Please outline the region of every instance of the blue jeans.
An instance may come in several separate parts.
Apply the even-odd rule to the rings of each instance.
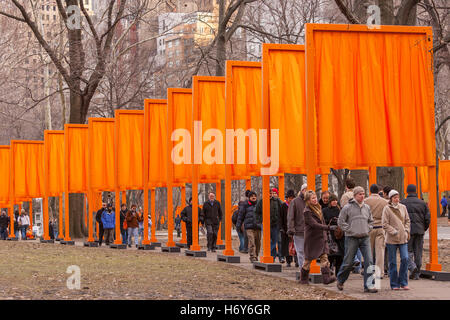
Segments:
[[[21,231],[22,239],[26,239],[26,232],[29,226],[30,225],[25,225],[20,227]]]
[[[144,238],[144,227],[139,227],[138,231],[139,237],[140,241],[139,239],[139,244],[142,244],[142,242]]]
[[[240,243],[239,247],[239,251],[244,251],[246,249],[245,246],[245,238],[244,233],[243,233],[239,230],[237,230],[237,232],[239,239]]]
[[[403,287],[408,285],[408,244],[406,243],[404,244],[386,244],[388,251],[389,274],[390,278],[390,284],[391,288],[396,288]],[[396,259],[397,253],[397,249],[399,249],[400,255],[400,271],[397,270],[397,263]]]
[[[7,236],[8,238],[7,228],[5,227],[6,228],[1,227],[0,230],[0,237],[2,240],[6,240]]]
[[[360,262],[360,265],[354,269],[356,273],[360,273],[361,268],[362,264],[362,254],[359,248],[358,249],[354,258],[354,262]]]
[[[270,228],[270,241],[271,251],[271,255],[274,259],[274,263],[277,255],[277,246],[279,233],[279,229],[277,225]]]
[[[122,240],[122,244],[127,244],[127,238],[128,240],[127,233],[127,229],[122,229],[121,232]]]
[[[367,285],[367,280],[373,273],[368,274],[367,269],[369,266],[373,265],[371,249],[369,236],[361,238],[351,237],[345,236],[345,252],[344,259],[337,276],[339,283],[343,284],[348,278],[353,267],[354,258],[358,248],[361,250],[362,255],[364,259],[364,288],[373,288],[373,284]]]
[[[135,246],[136,245],[138,245],[139,238],[138,235],[138,228],[130,228],[130,226],[127,230],[128,234],[128,245],[131,245],[131,238],[134,237]]]

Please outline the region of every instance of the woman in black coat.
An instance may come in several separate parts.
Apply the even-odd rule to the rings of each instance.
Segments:
[[[279,220],[280,224],[280,239],[281,241],[280,256],[285,258],[287,263],[287,267],[290,267],[293,259],[293,257],[289,255],[289,242],[290,240],[287,234],[287,219],[289,204],[295,197],[295,192],[291,189],[287,191],[286,200],[281,207]]]
[[[343,233],[339,240],[336,237],[335,232],[332,231],[328,234],[331,236],[331,240],[336,244],[335,248],[336,250],[330,250],[328,257],[330,262],[330,268],[335,268],[335,275],[338,272],[343,261],[344,254],[345,250],[344,245],[344,238]],[[326,225],[337,226],[337,222],[340,212],[340,208],[338,204],[338,198],[333,194],[331,193],[328,206],[322,209],[323,214]]]

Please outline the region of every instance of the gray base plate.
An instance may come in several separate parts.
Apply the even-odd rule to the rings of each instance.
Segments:
[[[75,245],[75,242],[71,240],[69,241],[62,240],[61,239],[60,244],[67,245]]]
[[[322,275],[320,274],[309,274],[309,282],[313,283],[314,284],[322,283]],[[300,272],[296,272],[296,280],[300,281]]]
[[[61,241],[65,239],[62,238],[56,238],[55,241]]]
[[[94,242],[86,241],[85,243],[84,241],[84,246],[87,247],[97,247],[99,246],[98,242]]]
[[[161,242],[151,242],[151,246],[152,245],[155,247],[161,247]]]
[[[127,249],[127,245],[125,244],[112,244],[111,243],[110,248],[115,249]]]
[[[46,240],[42,239],[41,238],[40,243],[54,243],[55,242],[54,239],[52,239]]]
[[[238,256],[231,256],[221,255],[217,255],[217,261],[222,261],[228,263],[240,263],[240,257]]]
[[[185,250],[185,254],[186,256],[199,257],[205,257],[207,256],[206,251],[201,251],[189,250]]]
[[[427,278],[438,281],[450,281],[450,273],[448,272],[440,272],[424,270],[421,270],[421,272],[420,276],[424,278]]]
[[[151,244],[148,244],[144,245],[138,245],[138,250],[155,250],[155,246]]]
[[[161,247],[161,251],[163,252],[178,253],[181,251],[180,248],[175,246],[176,247]]]
[[[281,264],[273,263],[265,263],[257,261],[253,262],[254,269],[259,269],[263,270],[267,272],[281,272],[282,270],[282,266]]]
[[[187,248],[187,244],[181,243],[177,242],[179,243],[176,243],[176,246],[182,248]]]

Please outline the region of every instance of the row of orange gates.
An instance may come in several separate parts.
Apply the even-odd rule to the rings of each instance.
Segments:
[[[231,245],[231,181],[245,179],[249,188],[251,176],[263,176],[263,235],[270,235],[269,202],[270,175],[279,175],[280,195],[284,193],[284,173],[307,174],[308,189],[315,190],[315,174],[322,174],[324,191],[327,187],[330,168],[369,169],[370,184],[376,182],[376,166],[402,166],[406,169],[405,181],[416,183],[411,173],[420,167],[423,185],[427,185],[430,212],[437,212],[437,195],[432,37],[432,29],[428,27],[381,26],[372,30],[363,25],[306,24],[306,45],[263,44],[262,62],[226,61],[226,77],[194,76],[192,89],[169,88],[165,100],[146,99],[143,110],[115,110],[115,118],[88,118],[88,124],[66,124],[61,131],[44,131],[44,141],[11,141],[10,146],[0,146],[0,205],[10,208],[11,220],[14,204],[34,198],[44,198],[44,240],[48,240],[48,197],[64,197],[65,226],[59,225],[66,241],[70,241],[68,198],[69,193],[86,193],[89,204],[94,204],[88,215],[89,235],[87,241],[93,242],[93,210],[102,191],[116,192],[116,208],[120,208],[120,191],[144,189],[144,218],[148,219],[150,193],[152,221],[155,221],[155,187],[166,187],[168,196],[167,212],[173,212],[172,187],[181,187],[184,205],[186,183],[192,183],[193,211],[193,242],[190,251],[200,251],[197,229],[198,184],[225,181],[225,256],[235,255]],[[441,271],[437,251],[437,216],[432,213],[430,232],[430,260],[426,270]],[[450,167],[448,161],[440,161],[440,190],[450,190]],[[272,263],[269,237],[264,237],[261,263]],[[176,247],[173,238],[173,216],[169,213],[167,248]],[[145,220],[144,245],[157,242],[154,223],[148,240],[148,224]],[[120,243],[119,215],[116,215],[116,244]]]

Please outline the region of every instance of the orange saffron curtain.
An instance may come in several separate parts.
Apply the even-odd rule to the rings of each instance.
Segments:
[[[64,131],[50,131],[46,132],[44,139],[44,143],[45,155],[47,161],[46,165],[48,169],[46,172],[48,181],[48,197],[55,197],[59,196],[63,193],[64,189]]]
[[[305,53],[303,45],[285,45],[263,44],[263,71],[264,83],[263,81],[264,98],[269,104],[270,123],[269,129],[279,129],[279,172],[292,173],[305,173],[305,118],[306,106],[305,83]]]
[[[245,136],[245,149],[239,152],[245,152],[245,164],[238,164],[238,138],[234,138],[234,156],[233,165],[231,165],[231,175],[232,179],[241,179],[251,176],[259,176],[260,172],[260,166],[258,150],[258,138],[261,127],[261,117],[262,89],[261,85],[262,79],[261,63],[236,61],[227,61],[227,76],[226,80],[227,92],[227,108],[226,112],[231,112],[231,125],[228,129],[241,130],[243,135],[249,130],[249,134],[255,133],[251,138],[255,140],[250,145],[250,138]],[[250,154],[256,154],[256,164],[250,164]],[[227,152],[225,147],[224,152]]]
[[[44,168],[43,164],[44,146],[43,142],[12,141],[11,144],[12,160],[14,163],[13,177],[14,185],[14,195],[15,199],[28,198],[38,198],[44,196]]]
[[[212,133],[214,129],[218,136],[213,136],[210,141],[203,141],[202,146],[202,162],[199,166],[199,179],[204,181],[225,179],[225,158],[224,154],[225,140],[225,82],[223,77],[198,77],[197,85],[193,90],[195,105],[198,109],[198,119],[193,119],[202,122],[202,137],[205,138],[205,134]],[[221,157],[218,152],[222,153]]]
[[[65,134],[67,135],[68,143],[65,147],[68,157],[68,175],[68,193],[84,193],[88,191],[87,180],[87,169],[88,153],[86,147],[88,143],[88,125],[71,125],[65,127]]]
[[[143,189],[143,143],[144,121],[144,112],[142,111],[116,110],[115,116],[116,120],[116,130],[118,130],[118,141],[117,146],[118,166],[117,170],[118,178],[118,186],[120,190],[133,189]]]
[[[90,186],[91,190],[114,191],[114,119],[102,119],[90,118],[89,121],[89,131],[88,131],[90,150],[92,150],[89,155],[89,165],[90,167],[88,173],[90,176]]]
[[[167,169],[168,161],[166,157],[167,155],[167,103],[150,103],[146,104],[145,115],[149,124],[149,153],[148,160],[149,164],[148,177],[148,187],[163,187],[167,180]]]
[[[10,146],[0,146],[0,176],[3,181],[0,185],[0,204],[7,204],[9,200],[10,194],[10,157]]]
[[[344,30],[347,26],[334,25],[323,27],[307,24],[307,34],[308,52],[313,57],[314,81],[314,103],[317,133],[317,162],[319,166],[329,166],[334,167],[346,165],[353,166],[434,166],[435,160],[434,109],[432,92],[433,76],[430,66],[432,54],[429,50],[427,28],[411,27],[387,27],[378,32],[356,32],[356,27],[367,31],[364,26],[355,27],[353,31]]]
[[[171,103],[169,110],[172,110],[172,114],[170,118],[172,119],[172,127],[174,131],[178,129],[184,129],[191,134],[191,128],[193,119],[192,112],[192,94],[191,90],[186,90],[184,91],[168,93],[172,95],[172,99],[168,99],[169,103]],[[187,165],[183,163],[176,165],[169,159],[168,163],[173,166],[173,183],[187,183],[191,182],[191,176],[192,174],[190,165]],[[188,152],[190,155],[190,134],[187,138],[189,141],[184,141],[186,148],[184,148],[184,152]],[[179,139],[179,142],[175,141],[172,142],[172,147],[182,142]]]

